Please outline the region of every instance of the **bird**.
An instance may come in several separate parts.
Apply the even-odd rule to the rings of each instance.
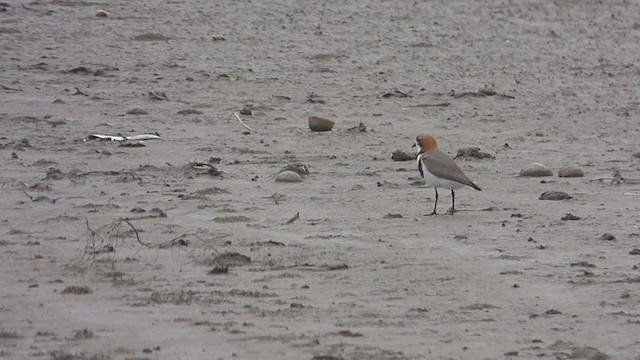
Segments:
[[[448,213],[452,214],[455,213],[455,190],[466,186],[474,189],[478,191],[482,191],[480,187],[470,180],[452,159],[438,149],[438,144],[432,135],[424,133],[417,136],[415,146],[418,150],[417,163],[418,169],[425,182],[433,186],[435,190],[435,201],[432,213],[427,215],[436,215],[436,210],[438,199],[438,188],[445,188],[451,190],[452,202],[452,206]]]

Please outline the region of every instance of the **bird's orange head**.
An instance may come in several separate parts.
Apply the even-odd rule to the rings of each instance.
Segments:
[[[436,141],[432,135],[428,134],[421,134],[416,137],[416,143],[415,145],[418,149],[419,154],[429,151],[437,150],[438,146]]]

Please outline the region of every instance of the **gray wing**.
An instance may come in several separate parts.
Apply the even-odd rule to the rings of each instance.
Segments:
[[[482,190],[469,179],[453,160],[439,150],[435,150],[426,153],[426,155],[422,157],[422,161],[430,172],[437,177],[448,179],[468,186],[480,191]]]

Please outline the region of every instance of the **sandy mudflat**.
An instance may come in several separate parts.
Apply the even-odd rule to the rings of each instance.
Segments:
[[[640,159],[632,156],[640,147],[640,5],[632,1],[413,1],[115,1],[35,0],[0,5],[0,229],[0,358],[16,359],[639,359],[640,351],[640,209]],[[413,151],[410,147],[419,132],[431,132],[451,157],[462,147],[477,147],[496,158],[456,160],[484,191],[462,189],[456,193],[457,214],[426,217],[434,202],[434,190],[420,184],[416,163],[391,161],[394,150]],[[519,170],[535,160],[557,172],[563,165],[576,164],[586,172],[583,178],[518,178]],[[121,142],[83,141],[90,133],[127,136],[157,132],[163,139],[144,142],[145,147],[121,147]],[[293,161],[306,164],[310,172],[301,183],[280,183],[273,180],[280,169]],[[312,114],[337,120],[333,132],[310,132],[305,121]],[[537,200],[541,192],[566,191],[573,199],[558,201]],[[250,133],[230,114],[245,109]],[[443,189],[438,209],[444,214],[452,198]],[[623,181],[593,180],[610,177],[616,167]],[[361,122],[368,128],[365,132],[348,129]],[[99,8],[110,12],[107,18],[94,17]]]

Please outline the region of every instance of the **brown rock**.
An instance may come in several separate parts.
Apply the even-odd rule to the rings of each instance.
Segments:
[[[308,124],[311,131],[315,131],[319,132],[326,131],[331,131],[334,125],[335,125],[335,121],[328,119],[316,116],[310,116],[308,120]]]

